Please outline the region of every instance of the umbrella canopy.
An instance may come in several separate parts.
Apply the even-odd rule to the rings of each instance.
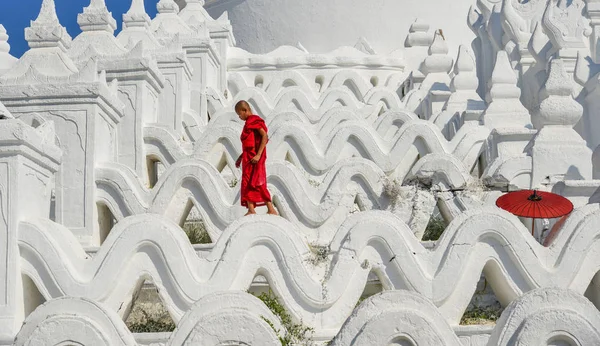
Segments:
[[[519,191],[511,192],[504,195],[497,199],[496,204],[499,207],[513,214],[521,217],[536,218],[543,218],[547,219],[560,217],[569,214],[573,209],[573,204],[567,199],[559,195],[552,193],[533,190],[521,190]]]

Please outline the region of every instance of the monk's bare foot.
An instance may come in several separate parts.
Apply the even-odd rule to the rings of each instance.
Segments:
[[[256,214],[256,212],[252,211],[248,211],[244,216],[253,215],[251,214]]]
[[[274,210],[272,211],[267,212],[267,214],[271,215],[275,215],[275,216],[279,215],[277,211]]]

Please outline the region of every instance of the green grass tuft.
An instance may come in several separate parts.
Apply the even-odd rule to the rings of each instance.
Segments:
[[[267,293],[262,293],[257,296],[269,309],[272,313],[280,319],[280,321],[286,332],[284,336],[281,335],[281,331],[276,329],[275,328],[273,323],[264,317],[262,317],[273,329],[278,336],[282,346],[301,345],[308,345],[314,332],[314,328],[307,327],[302,324],[294,323],[291,316],[284,307],[278,300],[271,290]]]
[[[438,240],[444,231],[447,225],[443,218],[439,217],[431,217],[426,227],[422,240],[425,241],[431,241]]]
[[[206,227],[203,220],[196,221],[186,222],[182,228],[188,237],[191,244],[208,244],[213,243],[206,229]]]

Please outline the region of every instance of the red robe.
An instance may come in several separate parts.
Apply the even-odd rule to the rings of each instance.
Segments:
[[[258,206],[262,206],[271,201],[271,196],[267,188],[266,163],[267,155],[265,147],[259,161],[254,165],[250,161],[257,153],[260,146],[261,140],[259,129],[263,129],[266,133],[268,131],[265,122],[258,116],[252,115],[247,118],[241,135],[242,149],[243,150],[241,163],[242,167],[241,192],[241,205],[247,207],[249,201]]]

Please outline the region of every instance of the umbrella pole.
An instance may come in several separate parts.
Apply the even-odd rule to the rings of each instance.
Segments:
[[[531,233],[532,231],[532,236],[534,236],[535,220],[535,218],[532,218],[532,229]]]

